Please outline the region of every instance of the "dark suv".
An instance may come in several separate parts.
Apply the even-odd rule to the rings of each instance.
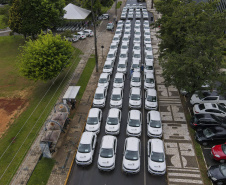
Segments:
[[[196,141],[204,146],[206,146],[211,143],[212,144],[224,143],[226,140],[226,128],[220,126],[216,126],[214,127],[206,128],[203,130],[196,131],[195,137]]]
[[[219,126],[217,125],[225,126],[226,128],[226,118],[219,117],[212,114],[198,114],[194,115],[191,119],[190,124],[192,128],[198,130],[203,129],[208,127]]]

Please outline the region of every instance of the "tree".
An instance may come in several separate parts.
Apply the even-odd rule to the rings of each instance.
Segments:
[[[46,34],[41,33],[35,41],[30,40],[26,42],[26,44],[22,47],[22,51],[18,61],[19,70],[21,74],[29,79],[35,80],[35,81],[39,80],[46,81],[51,79],[57,76],[60,72],[62,70],[70,65],[70,61],[69,59],[72,53],[73,49],[70,42],[63,40],[60,35],[54,36],[51,32]]]
[[[225,28],[225,21],[226,13],[221,13],[216,11],[216,2],[201,3],[189,2],[185,0],[180,1],[176,0],[160,0],[156,5],[157,10],[163,14],[161,18],[155,24],[156,27],[160,26],[159,37],[161,40],[160,45],[160,54],[159,61],[163,68],[163,75],[167,86],[172,85],[179,89],[183,89],[192,93],[196,90],[200,89],[202,85],[209,83],[213,88],[216,84],[216,80],[219,80],[219,71],[222,65],[223,59],[221,49],[221,41],[223,37]]]
[[[52,28],[57,25],[62,21],[64,13],[63,9],[65,5],[64,0],[14,0],[14,1],[10,10],[9,27],[15,32],[23,34],[26,38],[27,35],[31,35],[33,37],[41,32],[41,30],[45,30],[48,28]]]
[[[9,16],[9,10],[10,6],[8,5],[6,5],[1,8],[0,9],[0,15],[2,15],[2,22],[3,24],[8,26]]]

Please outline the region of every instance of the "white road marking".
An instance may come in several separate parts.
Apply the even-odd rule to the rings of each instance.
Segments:
[[[193,184],[191,183],[196,184],[202,184],[204,183],[200,180],[196,180],[186,179],[178,179],[168,178],[169,182],[177,182],[184,183],[188,183]]]
[[[190,177],[195,177],[200,178],[200,175],[199,174],[195,174],[181,173],[169,173],[168,171],[168,175],[171,176],[177,176]]]
[[[195,169],[187,169],[173,168],[167,168],[168,171],[180,171],[193,172],[200,172],[198,168],[197,170]]]

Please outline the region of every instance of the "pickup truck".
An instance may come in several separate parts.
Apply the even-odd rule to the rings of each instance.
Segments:
[[[225,97],[218,94],[217,91],[213,90],[215,91],[210,92],[212,91],[203,91],[194,93],[191,97],[190,102],[193,106],[195,104],[206,103],[213,103],[220,104],[224,106],[226,106],[226,99]]]
[[[113,30],[114,28],[114,23],[113,22],[109,22],[107,25],[107,28],[105,29],[109,30]]]

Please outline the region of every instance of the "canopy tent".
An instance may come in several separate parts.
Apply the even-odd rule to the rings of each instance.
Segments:
[[[64,19],[75,19],[79,20],[84,19],[89,15],[91,11],[84,9],[70,3],[63,9],[67,12],[64,15]]]

